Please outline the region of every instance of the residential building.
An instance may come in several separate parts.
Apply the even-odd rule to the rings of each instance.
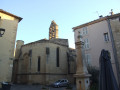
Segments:
[[[75,41],[76,43],[78,39],[77,40],[79,33],[82,37],[82,39],[84,43],[84,52],[83,52],[85,56],[86,60],[86,64],[90,66],[100,67],[99,66],[99,60],[100,54],[102,49],[108,50],[110,52],[111,60],[112,65],[114,73],[116,78],[119,83],[119,87],[120,85],[120,13],[116,14],[112,14],[109,16],[101,17],[98,19],[81,25],[74,27],[73,26]]]
[[[12,14],[1,9],[0,10],[0,28],[1,28],[5,29],[5,33],[4,33],[3,37],[0,37],[0,82],[11,82],[12,71],[13,63],[14,55],[14,51],[16,36],[18,24],[22,19],[22,18]]]

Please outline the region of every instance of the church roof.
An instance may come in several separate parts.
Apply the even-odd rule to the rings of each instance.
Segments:
[[[1,9],[0,8],[0,12],[1,12],[14,17],[20,20],[19,21],[19,23],[22,19],[22,18],[13,14],[10,13]]]
[[[38,43],[51,43],[60,45],[65,46],[69,47],[68,46],[68,39],[64,39],[56,38],[57,39],[46,40],[48,39],[43,39],[33,42],[23,45],[24,46],[25,46]]]

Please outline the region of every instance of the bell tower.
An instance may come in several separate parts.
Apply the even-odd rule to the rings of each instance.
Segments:
[[[58,26],[55,22],[54,19],[51,23],[50,27],[49,28],[49,40],[55,38],[53,39],[58,38]]]

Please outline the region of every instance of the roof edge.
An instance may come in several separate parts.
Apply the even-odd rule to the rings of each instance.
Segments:
[[[43,39],[39,40],[32,42],[22,45],[22,46],[26,46],[38,43],[47,43],[45,42],[50,43],[57,44],[60,45],[69,47],[66,45],[60,44],[55,42],[51,42],[53,41],[46,39]],[[59,40],[69,40],[67,39],[56,39]]]
[[[112,15],[111,16],[107,16],[94,20],[84,24],[77,26],[72,28],[74,32],[76,29],[77,29],[90,25],[103,21],[108,19],[112,19],[118,17],[120,17],[120,13]]]
[[[1,9],[0,8],[0,12],[1,12],[14,17],[20,20],[18,21],[20,22],[23,18],[20,17],[10,13]]]

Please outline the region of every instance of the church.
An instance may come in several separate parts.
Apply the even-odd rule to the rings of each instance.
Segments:
[[[68,39],[62,39],[58,37],[58,25],[54,22],[56,21],[52,21],[50,26],[49,29],[49,40],[45,39],[43,39],[33,42],[26,44],[24,44],[24,41],[20,40],[17,41],[16,46],[15,54],[15,58],[13,66],[13,76],[12,80],[14,83],[27,84],[46,84],[44,85],[50,84],[60,79],[67,79],[72,83],[76,82],[75,81],[73,74],[75,74],[76,70],[76,60],[75,49],[69,48]]]

